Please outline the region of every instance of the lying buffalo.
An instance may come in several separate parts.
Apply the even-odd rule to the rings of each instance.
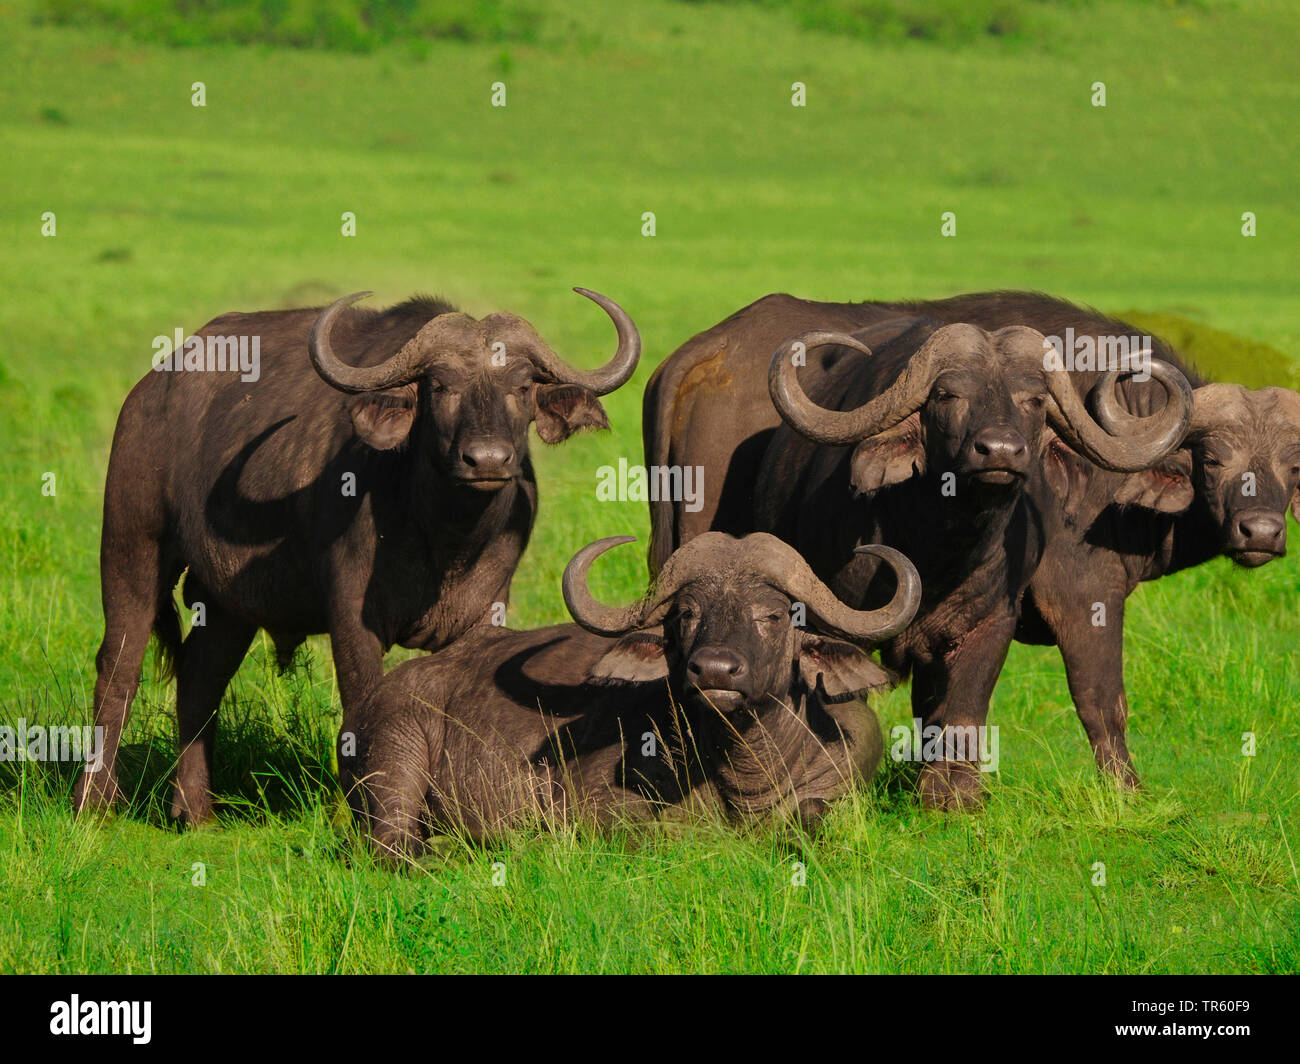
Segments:
[[[1067,371],[1045,368],[1045,336],[1022,325],[989,332],[977,326],[920,321],[873,353],[855,335],[809,332],[781,346],[770,361],[771,398],[786,423],[773,434],[755,479],[754,528],[772,532],[798,549],[839,598],[860,608],[888,589],[889,574],[878,574],[875,560],[854,553],[858,542],[884,543],[907,551],[921,574],[924,598],[912,624],[882,648],[882,661],[902,675],[911,675],[913,713],[927,728],[978,729],[985,724],[993,690],[1015,632],[1022,595],[1041,558],[1047,533],[1041,514],[1070,490],[1055,451],[1083,454],[1101,469],[1136,471],[1165,456],[1183,438],[1191,412],[1190,390],[1179,372],[1156,360],[1150,374],[1171,401],[1152,417],[1117,420],[1114,436],[1089,415]],[[967,756],[929,761],[920,772],[922,801],[937,808],[963,804],[980,793],[979,775]],[[796,377],[797,355],[834,345],[843,350],[807,397]],[[1114,390],[1117,372],[1111,371],[1101,386]]]
[[[120,413],[107,474],[101,556],[105,635],[96,660],[95,722],[104,728],[104,767],[78,781],[76,807],[108,804],[118,795],[114,761],[151,630],[176,664],[180,758],[172,814],[194,822],[211,816],[211,760],[219,701],[259,627],[268,630],[284,663],[307,634],[329,632],[344,711],[344,729],[361,696],[382,677],[381,655],[392,645],[435,649],[458,637],[503,601],[534,522],[538,494],[528,454],[528,425],[550,444],[586,427],[608,427],[598,397],[627,382],[639,361],[640,339],[629,316],[610,299],[578,288],[607,312],[618,330],[618,351],[603,369],[583,373],[563,362],[524,319],[502,312],[477,320],[436,299],[416,298],[382,311],[349,309],[357,294],[324,308],[223,315],[197,333],[197,341],[252,337],[261,348],[258,380],[200,368],[150,373],[131,391]],[[183,571],[186,602],[203,610],[184,642],[171,593]]]
[[[513,825],[581,820],[598,825],[645,820],[685,806],[737,819],[790,813],[809,823],[856,778],[872,775],[883,746],[875,713],[856,697],[889,681],[861,648],[894,635],[910,621],[920,595],[917,573],[902,554],[882,546],[860,548],[890,566],[897,586],[889,603],[874,611],[851,610],[833,596],[792,549],[767,534],[737,539],[713,532],[696,538],[667,560],[652,591],[634,605],[618,609],[596,603],[585,586],[588,568],[598,555],[632,537],[611,537],[588,545],[570,561],[563,579],[565,601],[577,624],[526,631],[484,628],[436,655],[412,659],[386,676],[358,715],[358,759],[343,782],[379,853],[417,854],[429,830],[461,832],[478,839]]]

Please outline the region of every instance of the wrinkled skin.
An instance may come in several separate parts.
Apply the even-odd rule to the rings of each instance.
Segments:
[[[888,675],[854,643],[791,623],[791,597],[758,574],[728,567],[721,558],[712,571],[695,573],[672,596],[662,623],[635,628],[620,637],[595,635],[573,624],[530,631],[482,628],[440,653],[407,662],[385,677],[359,714],[357,770],[343,778],[355,811],[379,853],[403,858],[420,853],[430,832],[462,832],[477,840],[528,821],[636,822],[687,810],[738,819],[791,815],[811,829],[829,801],[875,771],[883,744],[874,712],[857,696],[888,683]]]
[[[1124,474],[1100,469],[1052,437],[1026,488],[1034,497],[1045,549],[1022,602],[1016,639],[1060,647],[1074,703],[1102,771],[1131,787],[1138,783],[1124,736],[1128,705],[1123,682],[1123,606],[1137,584],[1224,554],[1243,566],[1261,564],[1285,549],[1285,512],[1294,504],[1300,423],[1294,391],[1208,384],[1157,336],[1152,354],[1181,370],[1195,389],[1196,415],[1183,446],[1148,472]],[[990,330],[1026,324],[1046,335],[1136,335],[1143,330],[1076,305],[1037,293],[985,292],[928,302],[832,304],[769,295],[686,343],[657,370],[646,393],[644,426],[648,461],[707,464],[703,510],[693,514],[670,504],[651,504],[654,529],[652,560],[711,526],[738,533],[758,527],[744,508],[757,489],[758,468],[779,418],[763,386],[764,365],[781,341],[815,327],[884,337],[915,324],[921,314],[943,323],[968,322]],[[1120,387],[1129,410],[1148,414],[1164,401],[1160,389],[1126,380]],[[825,348],[801,375],[806,387],[846,352]],[[1071,375],[1081,395],[1091,393],[1098,375],[1077,372]],[[1242,493],[1244,472],[1256,473],[1255,496]],[[1106,606],[1106,625],[1093,625],[1097,602]],[[925,575],[928,566],[909,541],[906,546]],[[721,376],[729,382],[726,390],[711,386]]]
[[[1043,543],[1037,512],[1025,490],[1031,470],[1055,435],[1046,425],[1044,380],[1000,352],[1000,336],[972,328],[962,339],[965,366],[939,375],[920,409],[897,426],[850,447],[819,446],[784,424],[775,431],[757,475],[753,524],[793,545],[842,600],[861,607],[873,603],[892,583],[887,573],[878,578],[875,559],[852,554],[857,542],[883,543],[906,551],[922,576],[922,604],[911,626],[882,647],[882,661],[901,675],[911,675],[913,712],[926,726],[984,726],[991,694],[1015,631],[1021,596],[1037,564]],[[812,392],[819,405],[850,410],[886,389],[936,328],[924,320],[868,356],[845,349]],[[958,807],[980,796],[979,771],[967,762],[942,760],[923,764],[918,785],[925,804],[941,808]]]
[[[224,372],[151,372],[131,391],[120,413],[107,475],[101,557],[105,636],[96,659],[95,719],[106,735],[104,768],[83,774],[74,797],[76,809],[110,804],[119,796],[114,763],[151,631],[176,665],[180,756],[172,815],[192,823],[211,817],[212,748],[221,696],[260,627],[272,635],[283,665],[307,634],[329,632],[345,719],[382,675],[381,655],[393,644],[434,650],[482,621],[494,602],[504,602],[536,513],[537,490],[527,450],[530,423],[548,443],[608,422],[594,393],[541,375],[515,347],[500,366],[490,357],[495,328],[508,321],[518,338],[521,319],[496,314],[478,323],[438,300],[414,299],[383,311],[348,309],[334,323],[332,344],[343,361],[356,366],[379,366],[444,314],[462,331],[458,348],[440,350],[416,380],[386,391],[347,395],[324,382],[307,356],[308,338],[320,309],[222,315],[197,334],[260,336],[261,376],[255,383]],[[170,594],[185,570],[184,601],[205,606],[206,623],[183,640]]]

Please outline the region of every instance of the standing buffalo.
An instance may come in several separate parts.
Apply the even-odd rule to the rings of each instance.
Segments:
[[[627,608],[601,606],[587,591],[586,572],[596,556],[632,537],[611,537],[586,546],[568,563],[563,582],[565,601],[577,624],[526,631],[483,628],[435,655],[409,660],[384,678],[357,715],[359,747],[355,770],[343,778],[359,820],[366,821],[375,850],[391,856],[419,853],[428,830],[459,831],[478,839],[522,822],[645,820],[684,806],[737,819],[791,813],[807,823],[817,820],[826,802],[875,770],[883,748],[875,712],[856,696],[887,683],[889,677],[860,649],[899,632],[913,616],[920,594],[917,574],[905,557],[887,547],[867,546],[860,550],[886,562],[894,575],[896,593],[880,610],[857,611],[838,601],[791,548],[767,534],[734,539],[711,532],[696,538],[667,560],[651,593]]]
[[[1188,433],[1177,451],[1148,469],[1122,475],[1101,469],[1064,447],[1054,448],[1051,474],[1069,485],[1042,514],[1048,547],[1026,593],[1017,639],[1060,647],[1071,695],[1101,769],[1131,788],[1139,783],[1126,742],[1127,699],[1123,677],[1124,604],[1138,584],[1225,555],[1243,567],[1255,567],[1286,553],[1286,510],[1300,515],[1300,393],[1278,387],[1250,390],[1231,384],[1207,382],[1160,338],[1147,337],[1156,356],[1180,369],[1193,387],[1194,413]],[[1031,325],[1052,336],[1092,337],[1095,350],[1117,337],[1136,337],[1141,331],[1128,324],[1049,296],[1021,293],[986,293],[923,304],[926,311],[944,320]],[[1120,432],[1133,414],[1146,415],[1162,408],[1163,390],[1127,379],[1117,392],[1100,384],[1100,373],[1071,373],[1079,394],[1091,396],[1099,421]]]
[[[1056,474],[1058,448],[1085,455],[1103,469],[1139,470],[1167,454],[1184,435],[1191,412],[1190,391],[1179,372],[1156,361],[1150,371],[1172,400],[1151,418],[1129,417],[1111,436],[1088,414],[1065,369],[1046,369],[1044,335],[1020,325],[989,333],[975,325],[920,322],[873,354],[853,335],[811,332],[783,345],[771,360],[771,397],[786,422],[772,437],[755,479],[754,528],[773,532],[799,550],[840,599],[861,607],[878,595],[875,561],[854,553],[858,542],[875,542],[905,548],[919,569],[925,592],[914,623],[884,646],[882,660],[899,674],[911,674],[913,715],[927,728],[947,728],[951,737],[980,734],[992,693],[1017,626],[1021,597],[1043,554],[1046,531],[1040,514],[1069,489],[1066,478]],[[970,750],[927,762],[920,772],[922,801],[937,808],[961,805],[981,793]],[[795,353],[832,345],[845,350],[814,388],[815,401],[803,393],[794,368]],[[1102,385],[1113,390],[1117,373],[1110,372]]]
[[[434,650],[478,624],[507,591],[537,513],[537,489],[528,454],[528,425],[550,444],[580,429],[609,425],[598,398],[628,381],[637,364],[641,342],[632,320],[612,299],[577,289],[604,309],[618,329],[618,351],[603,369],[581,373],[561,360],[525,320],[502,312],[476,320],[441,301],[419,297],[378,312],[348,308],[363,295],[348,296],[325,308],[223,315],[185,343],[200,355],[154,368],[129,394],[119,417],[107,474],[100,575],[107,630],[96,659],[95,722],[104,729],[104,766],[81,776],[75,796],[76,808],[112,803],[118,795],[114,761],[151,630],[176,666],[180,757],[172,815],[195,823],[211,816],[211,762],[218,706],[258,627],[270,632],[283,664],[307,634],[329,632],[347,729],[351,712],[382,676],[382,654],[393,644]],[[213,370],[212,349],[234,337],[260,352],[260,380]],[[184,641],[171,593],[183,572],[185,601],[204,613]]]

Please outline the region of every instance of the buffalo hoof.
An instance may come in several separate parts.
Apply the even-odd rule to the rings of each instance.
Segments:
[[[984,798],[983,782],[978,767],[968,762],[939,762],[923,765],[918,783],[922,807],[928,809],[949,812],[969,811],[979,806]]]
[[[783,845],[795,852],[802,852],[805,845],[814,842],[820,835],[830,806],[824,798],[807,798],[799,800],[796,806],[782,821],[778,835]]]
[[[1099,753],[1097,759],[1099,771],[1106,777],[1112,779],[1120,790],[1126,792],[1134,792],[1141,789],[1141,782],[1133,766],[1130,758],[1126,755],[1107,755]]]
[[[177,783],[174,792],[170,812],[171,818],[182,826],[196,827],[213,820],[214,814],[211,798],[205,789],[198,789],[197,792],[188,791]]]
[[[435,864],[446,855],[444,849],[438,846],[426,847],[422,838],[417,833],[390,832],[382,835],[371,835],[369,840],[370,852],[378,865],[393,871],[406,867],[413,867],[426,861],[430,864]]]
[[[84,772],[78,779],[73,792],[73,810],[78,814],[109,810],[117,804],[119,797],[119,790],[116,779],[111,773],[101,769],[99,772]]]
[[[796,821],[800,829],[811,836],[815,836],[819,833],[829,807],[827,801],[823,798],[811,798],[800,800],[797,808]]]

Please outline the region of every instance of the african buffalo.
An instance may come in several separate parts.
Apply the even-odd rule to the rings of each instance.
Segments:
[[[842,600],[861,607],[879,593],[874,560],[854,555],[858,542],[878,542],[906,549],[922,576],[924,597],[913,624],[882,647],[882,661],[901,675],[911,675],[913,713],[926,727],[983,728],[992,693],[1017,626],[1021,597],[1038,564],[1047,538],[1040,514],[1068,491],[1067,479],[1056,474],[1056,449],[1082,454],[1102,468],[1136,471],[1167,454],[1183,438],[1191,411],[1190,390],[1179,372],[1156,360],[1149,371],[1171,400],[1154,416],[1121,421],[1112,436],[1088,414],[1068,371],[1044,368],[1048,350],[1042,333],[1020,325],[990,333],[972,324],[941,324],[923,320],[873,353],[854,336],[814,331],[783,344],[770,361],[770,394],[786,423],[774,432],[756,476],[753,526],[789,541]],[[920,791],[927,806],[959,806],[980,794],[979,776],[968,755],[929,761],[921,770]],[[812,401],[796,380],[795,355],[832,345],[846,351],[816,384]],[[1102,387],[1114,388],[1117,371],[1109,372]]]
[[[1025,596],[1016,638],[1023,642],[1059,646],[1070,692],[1100,769],[1131,788],[1139,783],[1125,737],[1128,706],[1123,677],[1124,604],[1138,584],[1225,555],[1243,567],[1255,567],[1286,553],[1286,510],[1300,517],[1300,394],[1281,386],[1250,390],[1231,384],[1208,382],[1159,337],[1149,337],[1154,355],[1179,369],[1193,387],[1194,411],[1189,431],[1177,451],[1148,469],[1122,475],[1099,468],[1062,445],[1053,448],[1054,476],[1070,485],[1042,515],[1048,544]],[[1062,300],[1028,293],[985,293],[924,304],[926,310],[946,320],[1032,325],[1048,335],[1107,338],[1141,335],[1134,326]],[[1071,373],[1077,390],[1092,399],[1099,421],[1121,432],[1129,414],[1151,414],[1164,402],[1162,389],[1126,379],[1117,391],[1101,386],[1099,373]]]
[[[598,398],[628,381],[637,364],[641,342],[631,318],[609,298],[579,288],[612,318],[618,333],[618,351],[603,369],[583,373],[564,363],[524,319],[501,312],[476,320],[440,300],[418,297],[381,311],[348,309],[364,292],[320,308],[223,315],[190,340],[200,356],[158,365],[131,391],[119,416],[107,474],[100,562],[106,632],[96,660],[95,722],[104,728],[104,768],[82,774],[75,796],[76,808],[112,803],[118,794],[114,761],[151,630],[176,666],[180,759],[171,814],[195,823],[211,816],[211,762],[218,706],[258,627],[270,632],[283,665],[307,634],[329,632],[345,720],[382,675],[382,654],[394,644],[435,650],[481,622],[495,602],[503,602],[536,516],[537,492],[528,452],[529,423],[551,444],[579,429],[609,425]],[[260,346],[260,376],[255,382],[213,369],[211,340],[250,337]],[[185,600],[203,611],[185,641],[171,595],[183,572]]]
[[[711,532],[693,540],[667,560],[652,591],[630,607],[616,608],[597,603],[586,588],[586,572],[596,556],[633,537],[610,537],[588,545],[570,561],[563,578],[564,599],[577,624],[522,631],[483,628],[437,654],[407,661],[385,677],[357,715],[359,749],[355,768],[343,776],[355,812],[381,855],[418,854],[429,831],[457,831],[479,840],[512,825],[580,820],[600,826],[652,818],[676,809],[712,811],[733,819],[792,814],[808,825],[856,778],[872,775],[883,746],[875,712],[856,696],[887,683],[889,676],[860,649],[896,633],[910,621],[920,595],[917,573],[904,556],[884,546],[859,548],[887,564],[897,582],[889,603],[873,611],[854,611],[837,600],[790,547],[765,534],[738,539]]]

